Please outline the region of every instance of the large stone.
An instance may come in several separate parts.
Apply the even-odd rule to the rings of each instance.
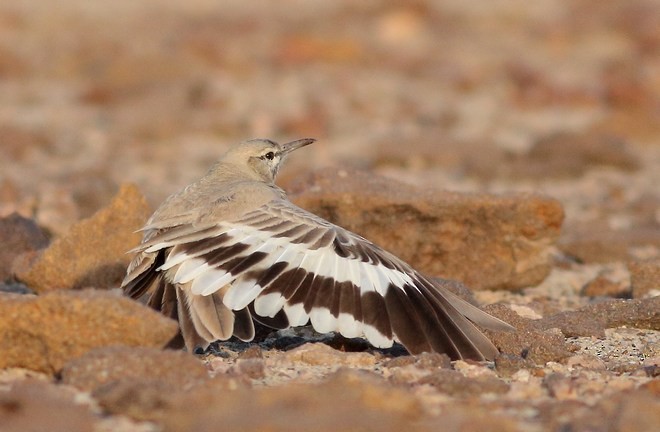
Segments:
[[[537,321],[522,317],[511,309],[502,304],[491,304],[483,308],[486,312],[503,320],[515,327],[516,331],[506,332],[494,332],[486,330],[487,335],[500,350],[503,356],[514,356],[508,359],[504,357],[500,358],[500,365],[503,361],[508,364],[507,368],[517,360],[521,367],[526,367],[534,365],[543,365],[549,361],[559,362],[570,356],[563,334],[555,330],[539,328]]]
[[[170,406],[169,402],[175,394],[192,390],[210,380],[207,368],[200,360],[186,352],[143,347],[112,346],[95,349],[82,356],[67,363],[61,371],[61,381],[82,390],[90,392],[102,408],[111,413],[123,414],[138,420],[152,420],[158,418]]]
[[[54,240],[51,245],[30,263],[25,263],[15,270],[17,278],[37,292],[44,292],[59,289],[74,289],[88,287],[102,288],[115,287],[120,283],[131,257],[125,252],[140,243],[141,235],[135,232],[144,224],[149,215],[150,210],[143,196],[135,186],[128,184],[122,186],[118,194],[106,208],[100,210],[91,217],[75,224],[67,234]]]
[[[515,194],[498,196],[482,194],[464,194],[435,190],[422,190],[365,172],[327,169],[291,185],[291,198],[296,204],[361,235],[395,254],[419,270],[429,274],[459,280],[476,289],[515,289],[539,283],[545,278],[551,267],[550,248],[558,237],[563,218],[563,209],[558,201],[535,194]]]
[[[6,217],[0,219],[0,282],[7,279],[11,276],[11,267],[12,263],[16,257],[23,253],[33,252],[48,245],[48,239],[45,234],[33,220],[25,218],[16,213],[14,213]]]
[[[81,357],[72,360],[65,365],[60,374],[63,383],[71,385],[83,390],[92,392],[101,387],[120,380],[139,381],[163,381],[173,390],[190,388],[209,378],[208,370],[201,361],[188,353],[181,351],[161,350],[156,348],[142,347],[110,346],[92,350]]]
[[[600,222],[588,224],[581,224],[567,228],[558,241],[558,247],[566,254],[575,258],[579,261],[585,263],[607,263],[619,261],[627,261],[635,258],[634,249],[653,248],[660,248],[660,231],[655,227],[634,227],[623,230],[613,230],[605,226]]]
[[[569,430],[592,431],[607,430],[629,432],[657,430],[660,423],[660,400],[657,395],[646,389],[640,387],[639,389],[622,391],[604,397],[594,405],[586,406],[577,401],[569,401],[540,409],[540,418],[545,430]],[[575,379],[569,378],[569,385],[574,392]]]
[[[452,370],[438,370],[418,380],[416,384],[430,385],[438,391],[452,396],[459,397],[476,396],[487,393],[502,394],[508,392],[510,386],[500,379],[490,376],[475,378],[466,377],[459,372]]]
[[[94,348],[115,345],[162,347],[178,332],[177,323],[138,303],[110,292],[91,290],[77,291],[57,291],[37,297],[11,294],[0,295],[0,368],[19,367],[50,373],[60,372],[65,363],[84,354]]]
[[[354,367],[373,367],[376,362],[374,355],[362,352],[342,352],[332,348],[322,343],[308,343],[284,353],[276,359],[276,363],[284,363],[299,364],[315,366],[328,365]]]
[[[74,401],[74,394],[61,387],[35,380],[27,380],[13,383],[7,391],[0,391],[0,431],[5,432],[45,431],[58,432],[90,432],[97,430],[94,426],[96,418],[89,407],[82,406]]]
[[[518,161],[515,172],[523,172],[532,177],[544,176],[561,177],[570,177],[582,175],[589,168],[595,166],[607,166],[627,171],[634,171],[640,167],[641,162],[629,144],[618,137],[610,135],[590,132],[582,133],[575,133],[563,132],[540,137],[525,156]]]
[[[534,325],[540,329],[558,328],[567,337],[589,336],[598,337],[605,337],[605,328],[626,327],[660,330],[660,295],[649,299],[617,300],[605,301],[591,304],[574,311],[564,311],[535,321]]]
[[[165,415],[163,421],[164,431],[196,430],[200,432],[217,430],[219,424],[226,430],[257,431],[360,431],[367,430],[390,431],[407,431],[430,430],[419,426],[416,422],[422,419],[423,413],[417,400],[410,392],[388,385],[382,380],[367,374],[344,371],[332,376],[328,381],[317,385],[304,384],[248,390],[243,388],[232,392],[217,392],[197,391],[182,396]]]
[[[652,292],[660,293],[660,258],[659,258],[642,261],[633,261],[627,264],[630,272],[632,294],[633,298],[642,298],[648,295],[652,295]]]

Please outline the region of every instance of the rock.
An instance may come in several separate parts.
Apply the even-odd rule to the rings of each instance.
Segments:
[[[566,361],[566,365],[570,368],[574,369],[601,370],[606,370],[606,364],[598,357],[594,355],[586,354],[579,354],[571,357]]]
[[[164,410],[170,409],[171,399],[179,392],[165,381],[119,379],[96,389],[92,395],[102,409],[108,414],[123,415],[139,421],[156,421],[162,417]]]
[[[431,353],[423,353],[413,356],[415,359],[415,365],[423,369],[449,369],[451,366],[451,360],[447,354]]]
[[[530,369],[534,368],[535,364],[533,361],[528,358],[524,358],[520,355],[501,353],[495,357],[494,361],[495,367],[500,376],[510,377],[520,370],[523,369]]]
[[[552,373],[544,377],[543,382],[548,391],[550,396],[559,400],[578,399],[578,385],[574,384],[572,377],[559,373]]]
[[[582,175],[589,167],[600,166],[608,166],[627,171],[634,171],[640,167],[640,161],[627,142],[615,136],[588,132],[584,133],[575,133],[563,132],[541,137],[537,140],[521,162],[519,168],[526,167],[525,171],[532,177],[573,177]]]
[[[656,429],[660,424],[660,399],[658,393],[653,393],[644,389],[621,393],[620,394],[601,402],[601,406],[607,406],[606,410],[612,409],[614,415],[610,417],[616,429],[622,432],[634,432],[647,430],[650,431]]]
[[[485,329],[486,333],[503,354],[521,357],[520,365],[526,367],[532,364],[537,365],[543,365],[550,361],[559,362],[571,355],[565,344],[564,336],[560,332],[549,329],[540,329],[536,320],[527,319],[520,316],[506,306],[499,304],[494,304],[484,307],[484,311],[505,321],[517,329],[511,332],[491,332]]]
[[[217,430],[219,424],[227,430],[256,431],[328,431],[344,430],[413,431],[424,430],[414,424],[422,417],[422,410],[416,398],[408,392],[388,385],[383,381],[366,374],[342,372],[334,375],[321,384],[302,384],[250,390],[245,389],[209,393],[202,391],[182,396],[165,415],[163,421],[163,431],[194,430],[200,432]]]
[[[240,378],[224,375],[219,375],[211,379],[191,382],[192,386],[179,388],[165,380],[145,379],[120,379],[99,387],[91,394],[107,413],[124,415],[139,421],[161,421],[167,412],[176,411],[180,401],[196,395],[204,394],[209,399],[213,399],[213,394],[220,393],[230,396],[234,390],[247,388],[245,383]]]
[[[112,346],[93,349],[82,356],[74,359],[65,364],[60,374],[62,382],[76,387],[83,390],[92,392],[100,387],[119,380],[140,381],[161,381],[174,390],[190,388],[209,378],[207,368],[195,357],[183,351],[160,350],[156,348],[142,347]]]
[[[118,194],[109,205],[92,216],[74,225],[67,234],[54,240],[33,262],[16,271],[16,277],[38,293],[61,289],[76,289],[91,286],[101,288],[117,287],[121,281],[131,257],[125,253],[141,241],[141,234],[134,232],[142,226],[148,217],[150,210],[144,198],[134,185],[122,185]]]
[[[291,199],[298,205],[363,236],[393,253],[423,272],[461,281],[476,289],[516,289],[538,283],[545,278],[551,266],[550,248],[557,238],[563,219],[563,209],[558,201],[537,195],[523,194],[496,196],[420,190],[367,172],[325,169],[291,185]]]
[[[449,395],[457,397],[477,396],[482,394],[489,393],[502,394],[508,392],[509,388],[508,384],[494,377],[486,376],[475,378],[469,378],[456,371],[442,369],[418,380],[415,384],[424,384],[433,386],[436,390]]]
[[[69,360],[81,356],[94,348],[115,345],[161,347],[177,334],[178,326],[175,322],[134,301],[109,292],[90,290],[77,291],[57,291],[36,297],[7,294],[0,295],[0,368],[19,367],[50,373],[58,372]]]
[[[587,283],[581,288],[581,295],[592,297],[611,297],[620,298],[629,297],[630,293],[630,289],[626,284],[618,283],[602,276],[598,276]]]
[[[8,391],[0,391],[0,431],[6,432],[46,431],[59,432],[91,432],[95,430],[94,424],[96,417],[89,408],[74,402],[74,395],[64,389],[48,383],[34,380],[27,380],[13,383]]]
[[[425,130],[423,135],[386,137],[377,142],[373,161],[376,166],[389,165],[415,170],[441,167],[447,171],[451,171],[484,179],[503,178],[515,179],[570,178],[582,176],[589,168],[604,166],[612,167],[625,171],[635,171],[641,166],[639,158],[627,142],[610,134],[587,132],[562,132],[539,137],[527,152],[519,154],[505,151],[495,143],[453,141],[448,139],[445,130]],[[415,142],[414,152],[406,145],[401,145],[402,141]]]
[[[558,328],[567,337],[584,336],[605,337],[605,328],[622,327],[620,326],[660,330],[660,297],[654,297],[650,299],[628,300],[618,300],[604,301],[586,306],[576,311],[566,311],[538,320],[534,323],[537,328],[542,329]]]
[[[520,425],[524,422],[515,421],[503,415],[499,409],[493,409],[493,407],[476,398],[466,399],[462,398],[453,403],[442,404],[442,410],[440,414],[425,422],[424,425],[428,431],[449,431],[453,432],[478,431],[517,432],[530,429]]]
[[[31,129],[3,122],[0,126],[0,137],[2,137],[3,156],[14,163],[23,163],[36,151],[42,151],[47,149],[53,145],[53,140],[49,135],[42,132],[38,132]],[[4,55],[6,51],[2,50],[2,54]]]
[[[247,377],[251,379],[261,379],[266,377],[266,373],[265,364],[264,360],[256,358],[239,360],[238,359],[235,366],[231,370],[238,375],[242,375]]]
[[[593,224],[589,226],[567,227],[558,241],[559,248],[566,254],[583,263],[607,263],[634,259],[633,251],[637,248],[651,247],[660,248],[660,231],[655,227],[641,227],[622,230],[613,230],[600,224]]]
[[[633,298],[642,298],[654,291],[660,292],[660,258],[643,261],[635,261],[628,263],[628,268],[631,278],[632,294]]]
[[[585,407],[581,409],[569,409],[570,416],[562,415],[548,416],[550,419],[547,430],[613,430],[624,432],[651,431],[656,430],[660,422],[660,402],[657,396],[645,389],[636,390],[622,391],[603,398],[593,406]]]
[[[12,275],[11,270],[11,265],[15,258],[24,253],[34,252],[47,246],[49,241],[46,235],[33,220],[25,218],[16,213],[14,213],[6,217],[0,219],[0,282],[6,280]]]
[[[259,345],[251,345],[246,349],[238,354],[238,360],[259,359],[263,359],[263,351]]]
[[[506,162],[504,152],[492,143],[474,142],[460,142],[447,139],[445,130],[425,129],[422,135],[418,134],[411,136],[390,136],[382,137],[374,144],[375,148],[372,155],[374,167],[390,166],[412,170],[421,170],[441,167],[443,171],[462,173],[481,178],[490,178],[496,176],[502,165]],[[401,145],[402,141],[415,141],[415,151],[411,153],[409,145]],[[440,146],[444,151],[437,151]]]
[[[322,343],[308,343],[281,354],[277,359],[278,362],[291,363],[302,363],[308,365],[327,365],[357,367],[367,367],[374,366],[376,362],[375,356],[371,354],[363,352],[351,352],[347,353],[336,350]]]

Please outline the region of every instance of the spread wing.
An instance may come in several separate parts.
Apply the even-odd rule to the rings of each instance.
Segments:
[[[183,290],[188,297],[188,306],[193,314],[196,302],[220,295],[222,306],[235,311],[251,311],[256,319],[267,324],[268,319],[293,326],[304,325],[309,321],[318,332],[336,331],[347,337],[365,336],[375,347],[389,347],[397,339],[412,353],[427,351],[445,352],[452,358],[492,359],[498,351],[473,323],[492,329],[512,329],[509,325],[483,312],[427,278],[396,257],[365,239],[312,214],[284,200],[275,200],[234,220],[206,226],[182,225],[152,232],[138,249],[135,264],[131,265],[123,286],[128,294],[138,298],[148,289],[157,293],[159,284],[168,283]],[[226,332],[214,337],[227,339]]]

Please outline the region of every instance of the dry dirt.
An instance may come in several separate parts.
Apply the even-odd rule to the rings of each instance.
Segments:
[[[0,396],[0,432],[32,430],[77,431],[351,430],[660,431],[660,3],[653,0],[426,1],[238,2],[153,0],[100,2],[27,0],[0,3]],[[309,327],[263,334],[258,343],[220,342],[201,357],[159,349],[175,330],[173,323],[122,297],[115,290],[130,257],[123,253],[140,240],[134,231],[163,198],[201,175],[227,147],[245,138],[264,137],[282,141],[310,136],[319,141],[290,158],[278,181],[297,203],[373,239],[433,276],[460,280],[474,290],[473,301],[517,327],[515,333],[490,335],[502,353],[492,363],[454,362],[439,354],[408,356],[400,347],[377,351],[362,341],[312,333]]]

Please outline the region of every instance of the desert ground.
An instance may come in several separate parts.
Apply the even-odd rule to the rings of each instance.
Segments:
[[[0,3],[0,431],[403,431],[660,431],[660,3],[654,0],[340,1],[223,2],[158,0],[98,2],[26,0]],[[378,350],[362,340],[317,333],[309,326],[279,331],[261,330],[255,342],[219,341],[199,355],[162,348],[177,333],[177,323],[124,296],[118,288],[147,218],[166,197],[201,176],[231,145],[257,136],[283,142],[309,136],[319,141],[291,155],[277,180],[294,203],[377,243],[488,312],[512,324],[516,332],[487,332],[500,352],[493,361],[455,360],[437,352],[410,356],[402,346]]]

